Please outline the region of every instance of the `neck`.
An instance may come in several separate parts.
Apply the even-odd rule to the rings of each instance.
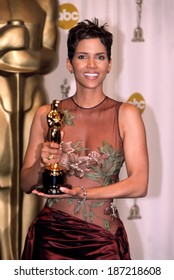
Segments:
[[[73,99],[77,105],[81,106],[79,107],[90,108],[96,106],[102,102],[105,98],[106,97],[103,92],[99,95],[95,96],[95,94],[90,94],[92,95],[86,94],[87,95],[83,94],[79,94],[76,92],[73,97]]]

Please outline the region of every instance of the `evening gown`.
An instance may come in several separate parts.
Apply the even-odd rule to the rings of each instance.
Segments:
[[[131,259],[127,234],[118,212],[115,201],[111,199],[91,200],[87,199],[85,203],[74,198],[66,199],[48,199],[43,208],[29,227],[21,259],[30,260],[34,259],[37,260],[43,259],[54,260],[127,260]],[[62,145],[62,149],[63,155],[59,163],[66,168],[66,183],[75,186],[83,186],[87,189],[93,187],[110,185],[119,181],[119,173],[124,161],[123,142],[120,136],[118,121],[119,109],[122,103],[110,98],[106,96],[102,102],[96,106],[91,108],[84,108],[75,103],[72,97],[60,101],[60,107],[64,114],[64,120],[63,127],[64,135]]]

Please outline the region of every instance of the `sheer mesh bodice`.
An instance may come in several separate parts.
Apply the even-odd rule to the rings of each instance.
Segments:
[[[108,185],[118,181],[119,172],[124,160],[122,140],[120,136],[118,124],[118,114],[121,103],[112,99],[107,97],[98,105],[92,108],[82,108],[75,103],[72,97],[61,101],[61,107],[65,114],[64,129],[63,127],[64,135],[62,148],[63,154],[61,164],[65,166],[67,170],[67,174],[66,183],[73,185],[84,186],[88,188],[95,186]],[[66,212],[79,218],[99,225],[115,233],[117,226],[116,211],[112,206],[111,200],[87,200],[85,204],[79,204],[76,199],[70,199],[48,200],[48,205],[57,208],[62,211]]]

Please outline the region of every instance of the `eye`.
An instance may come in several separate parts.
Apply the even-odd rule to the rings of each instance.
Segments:
[[[101,54],[102,55],[98,55],[97,58],[97,59],[101,60],[105,60],[106,56],[105,58],[105,55]]]
[[[85,59],[87,57],[83,54],[79,54],[81,55],[78,55],[78,59]]]

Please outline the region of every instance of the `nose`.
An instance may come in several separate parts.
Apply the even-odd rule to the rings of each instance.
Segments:
[[[89,57],[87,67],[90,68],[95,68],[96,67],[96,63],[94,58],[93,57]]]

